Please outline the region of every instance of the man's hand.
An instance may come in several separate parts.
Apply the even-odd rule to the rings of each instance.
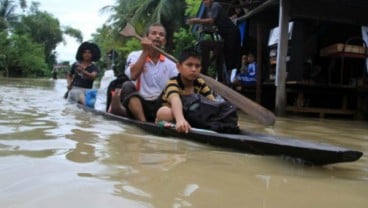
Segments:
[[[187,20],[187,24],[196,24],[200,22],[200,18],[191,18]]]
[[[153,42],[147,38],[143,38],[141,41],[141,44],[143,51],[147,51],[152,50],[152,46]]]

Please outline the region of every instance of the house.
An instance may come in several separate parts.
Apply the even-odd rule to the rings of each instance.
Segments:
[[[368,1],[364,0],[218,0],[228,10],[230,16],[235,7],[243,8],[244,14],[237,21],[246,21],[246,30],[243,45],[243,52],[253,51],[257,54],[258,72],[257,85],[245,91],[245,95],[250,96],[258,102],[270,109],[274,109],[277,115],[282,116],[291,113],[304,113],[317,114],[323,117],[327,115],[357,118],[361,119],[366,117],[368,111],[367,106],[368,99],[367,58],[367,40],[364,35],[368,35],[365,27],[368,23]],[[246,94],[253,91],[253,94]]]

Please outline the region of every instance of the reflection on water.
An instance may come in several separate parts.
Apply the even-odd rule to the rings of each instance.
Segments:
[[[133,126],[129,126],[87,113],[62,99],[66,89],[66,80],[0,79],[0,207],[165,207],[346,207],[366,207],[368,200],[365,195],[368,190],[368,138],[367,121],[325,120],[306,118],[278,118],[276,125],[272,127],[264,127],[242,114],[240,123],[243,129],[272,135],[292,137],[344,146],[362,151],[366,154],[358,161],[351,163],[344,163],[321,167],[307,166],[296,162],[275,157],[236,153],[204,145],[172,138],[162,138],[145,133]]]

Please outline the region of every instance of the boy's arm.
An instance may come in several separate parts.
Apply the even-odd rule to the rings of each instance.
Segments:
[[[183,108],[181,100],[179,95],[177,94],[172,94],[169,98],[169,100],[168,100],[172,110],[176,123],[176,130],[179,132],[183,132],[187,133],[189,132],[191,127],[184,117],[183,112]]]

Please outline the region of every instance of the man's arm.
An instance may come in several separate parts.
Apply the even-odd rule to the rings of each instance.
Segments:
[[[202,24],[213,25],[214,23],[214,19],[212,18],[192,18],[188,20],[188,24]]]
[[[130,79],[134,81],[138,78],[143,71],[146,60],[148,56],[148,52],[144,51],[143,50],[141,54],[136,61],[129,66],[128,65],[128,70],[130,70]]]
[[[141,40],[142,52],[141,54],[136,61],[129,66],[128,65],[128,70],[130,70],[130,79],[134,81],[135,80],[137,79],[142,72],[143,71],[146,60],[149,55],[150,51],[152,51],[153,50],[152,45],[152,41],[146,38],[144,38]]]

